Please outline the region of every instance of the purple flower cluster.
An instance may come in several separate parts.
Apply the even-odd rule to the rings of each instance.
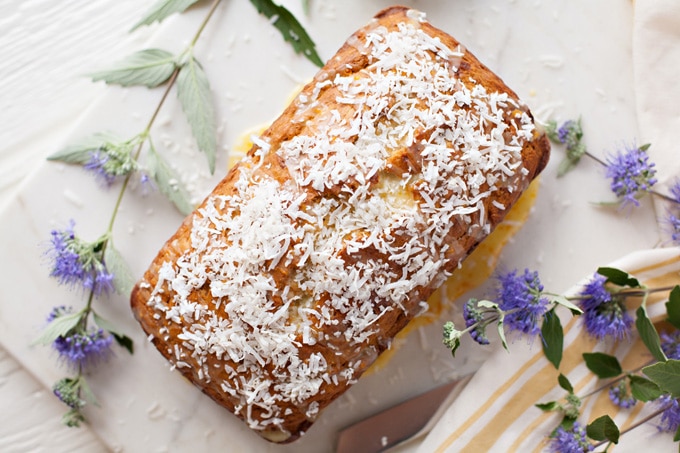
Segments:
[[[663,332],[659,333],[661,346],[664,353],[669,359],[680,360],[680,330],[675,330],[669,333],[667,332]]]
[[[573,426],[569,429],[567,429],[562,426],[558,427],[550,444],[550,452],[557,453],[581,453],[593,451],[594,448],[592,444],[588,441],[585,428],[578,422],[574,422]]]
[[[111,355],[111,347],[113,339],[111,335],[107,335],[102,329],[86,332],[73,332],[65,336],[60,336],[54,341],[53,345],[54,349],[58,352],[61,360],[74,370],[85,369],[97,364],[101,361],[105,360]]]
[[[649,157],[646,151],[646,147],[634,147],[626,147],[624,151],[619,151],[614,155],[608,157],[606,165],[606,175],[610,180],[610,188],[621,201],[623,205],[632,204],[639,207],[638,197],[644,193],[650,191],[653,185],[657,182],[655,178],[656,171],[653,163],[649,161]]]
[[[660,425],[658,425],[659,430],[674,433],[680,428],[680,404],[678,400],[669,395],[663,395],[655,401],[659,408],[666,408],[661,415]]]
[[[47,253],[52,262],[51,276],[57,279],[60,283],[71,287],[81,285],[87,290],[91,290],[98,295],[110,293],[113,289],[113,275],[108,272],[98,253],[94,252],[97,244],[87,243],[79,239],[74,231],[74,223],[72,220],[68,228],[61,230],[52,230],[51,235],[51,246]]]
[[[65,425],[71,427],[78,427],[85,419],[80,410],[87,404],[81,397],[81,386],[85,384],[82,376],[78,378],[64,378],[58,381],[53,387],[53,392],[56,397],[71,409],[61,418]]]
[[[670,232],[671,242],[675,245],[680,245],[680,217],[676,216],[671,212],[669,212],[667,222],[670,228]]]
[[[581,299],[580,306],[583,311],[582,319],[586,329],[590,335],[599,340],[609,337],[617,339],[625,338],[631,331],[633,320],[627,311],[622,298],[614,296],[605,286],[607,281],[606,277],[596,273],[580,294]]]
[[[78,319],[74,327],[66,333],[57,337],[54,341],[52,345],[59,355],[59,359],[71,369],[77,371],[86,369],[101,361],[105,360],[112,354],[111,347],[114,338],[101,329],[86,331],[85,320],[87,315],[83,312]],[[54,308],[47,317],[48,324],[62,316],[71,314],[73,311],[71,307],[58,306]]]
[[[53,394],[61,401],[72,409],[80,409],[85,405],[85,401],[81,399],[79,395],[80,383],[79,379],[67,378],[63,378],[53,385]]]
[[[623,381],[618,384],[609,388],[609,397],[612,402],[616,405],[624,409],[632,408],[636,403],[636,399],[630,394],[626,385]]]
[[[668,227],[668,232],[670,236],[672,244],[676,245],[680,245],[680,180],[678,180],[670,187],[671,198],[673,202],[667,211],[666,223]]]
[[[485,327],[483,324],[484,318],[483,314],[476,306],[476,299],[470,299],[464,306],[463,311],[463,315],[465,322],[467,328],[478,325],[469,332],[471,337],[478,343],[482,345],[490,344],[485,332]]]
[[[115,182],[117,175],[110,171],[108,164],[110,160],[109,155],[99,149],[90,153],[88,161],[83,166],[83,168],[93,173],[104,185],[109,186]]]
[[[97,149],[89,152],[89,159],[84,163],[83,167],[94,174],[105,186],[110,186],[115,182],[118,177],[125,176],[137,170],[138,166],[131,153],[132,149],[132,142],[127,142],[120,144],[106,143]]]
[[[583,135],[581,127],[580,122],[572,120],[567,120],[557,129],[556,136],[557,140],[561,143],[566,145],[568,151],[573,148],[579,143]]]
[[[499,286],[498,295],[499,308],[505,312],[505,323],[510,331],[518,331],[531,336],[537,335],[540,331],[540,321],[547,310],[549,303],[547,299],[542,296],[543,286],[540,282],[537,272],[532,272],[525,268],[524,273],[520,273],[516,270],[498,276]]]

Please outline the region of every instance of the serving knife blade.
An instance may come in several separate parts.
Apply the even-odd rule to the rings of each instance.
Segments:
[[[418,438],[429,432],[449,405],[458,395],[470,380],[471,374],[435,388],[398,404],[343,429],[339,434],[336,453],[372,453],[381,452]]]

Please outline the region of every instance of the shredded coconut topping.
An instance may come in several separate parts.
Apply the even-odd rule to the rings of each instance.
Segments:
[[[222,391],[233,399],[235,408],[254,429],[265,430],[280,425],[293,408],[312,421],[320,410],[316,397],[329,389],[349,385],[389,342],[379,324],[400,316],[412,317],[423,309],[420,299],[439,285],[468,252],[461,236],[479,240],[490,231],[485,201],[498,189],[508,190],[526,178],[520,154],[523,144],[533,136],[533,123],[522,107],[505,93],[489,92],[474,80],[458,78],[458,65],[465,50],[451,49],[419,28],[423,16],[409,15],[410,21],[399,24],[395,30],[374,26],[359,50],[366,53],[369,64],[357,72],[336,75],[330,80],[317,80],[313,91],[297,99],[296,119],[315,118],[289,139],[274,145],[264,136],[254,141],[256,150],[238,167],[234,190],[228,195],[211,195],[193,217],[190,247],[174,262],[164,263],[149,303],[165,318],[180,328],[181,347],[171,352],[178,367],[186,367],[189,360],[197,364],[198,374],[205,382],[216,378]],[[273,155],[290,177],[283,182],[266,172]],[[198,291],[209,293],[212,303],[207,305],[194,295]],[[502,210],[508,208],[495,201],[492,208]],[[214,369],[215,359],[224,363]]]

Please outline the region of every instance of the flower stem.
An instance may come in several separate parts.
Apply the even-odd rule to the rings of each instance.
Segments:
[[[588,151],[585,151],[584,154],[585,155],[597,162],[603,166],[607,166],[606,162],[594,155]]]
[[[625,289],[618,292],[617,295],[623,295],[624,297],[647,296],[654,293],[660,292],[664,292],[672,290],[676,285],[661,287],[651,288],[637,288]]]
[[[203,21],[191,42],[190,47],[196,46],[195,45],[202,33],[207,24],[214,13],[221,0],[214,0],[212,4],[208,13]]]
[[[666,201],[672,202],[673,203],[680,204],[680,201],[670,196],[659,192],[654,190],[650,190],[648,191],[651,195],[656,196]]]

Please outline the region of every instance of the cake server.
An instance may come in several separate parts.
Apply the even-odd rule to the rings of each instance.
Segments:
[[[470,380],[471,375],[467,375],[400,403],[343,429],[339,434],[336,453],[371,453],[380,452],[413,441],[429,432],[449,405],[459,394]]]

